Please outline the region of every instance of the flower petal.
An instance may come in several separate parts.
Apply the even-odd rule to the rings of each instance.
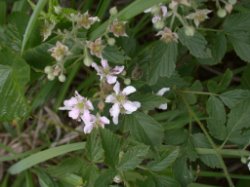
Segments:
[[[168,106],[167,103],[163,103],[165,104],[161,104],[158,108],[162,110],[167,110]]]
[[[109,68],[109,67],[108,63],[106,59],[102,59],[101,62],[102,66],[104,69]]]
[[[111,70],[111,74],[115,74],[115,75],[119,74],[124,70],[124,66],[116,66]]]
[[[123,94],[128,95],[132,93],[136,92],[136,88],[132,86],[128,86],[124,88],[122,92]]]
[[[87,134],[91,133],[91,132],[93,129],[94,125],[92,124],[90,125],[85,125],[84,128],[84,133]]]
[[[95,63],[92,63],[91,66],[92,67],[97,71],[97,73],[101,74],[102,72],[101,68]]]
[[[100,122],[103,124],[110,124],[110,121],[107,117],[103,116],[101,117],[100,118]]]
[[[113,118],[113,122],[114,124],[118,124],[118,119],[120,111],[120,108],[118,103],[116,103],[111,107],[110,112],[110,114]]]
[[[117,81],[113,88],[113,89],[117,95],[118,93],[119,95],[120,89],[120,83],[118,82]]]
[[[116,99],[115,98],[112,94],[111,94],[107,96],[105,100],[106,103],[114,103]]]
[[[116,82],[117,78],[116,76],[108,75],[107,74],[106,79],[108,84],[114,84]]]
[[[126,101],[123,105],[124,109],[130,113],[131,113],[137,110],[138,108],[138,102],[136,102]]]
[[[160,6],[162,14],[163,17],[167,17],[167,15],[168,11],[166,6]]]
[[[80,110],[79,110],[75,108],[71,110],[71,112],[70,110],[68,114],[70,118],[75,119],[75,120],[79,117],[80,113]]]
[[[168,87],[164,87],[160,89],[156,94],[156,95],[161,96],[163,96],[166,92],[170,90],[170,88]]]

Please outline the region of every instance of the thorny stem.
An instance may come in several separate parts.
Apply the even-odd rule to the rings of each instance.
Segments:
[[[183,96],[180,97],[183,99],[184,103],[186,106],[190,115],[197,123],[205,135],[207,139],[211,145],[214,150],[217,157],[224,172],[226,178],[230,187],[234,187],[234,185],[231,178],[229,174],[226,166],[220,153],[221,148],[217,148],[217,147],[208,133],[204,126],[198,118],[197,116],[191,108]]]

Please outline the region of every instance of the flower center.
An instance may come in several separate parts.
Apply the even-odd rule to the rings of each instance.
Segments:
[[[83,109],[84,107],[84,103],[82,101],[81,103],[77,103],[77,105],[76,105],[78,109]]]

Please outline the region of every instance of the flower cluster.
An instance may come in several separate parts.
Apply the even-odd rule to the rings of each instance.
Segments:
[[[103,59],[101,61],[101,66],[100,66],[93,62],[92,66],[97,72],[100,77],[101,84],[105,83],[111,85],[116,84],[112,87],[114,92],[106,96],[105,102],[113,104],[109,111],[111,117],[114,124],[118,124],[119,114],[130,114],[134,112],[140,108],[141,104],[136,101],[130,101],[127,96],[135,92],[136,88],[132,86],[126,86],[121,92],[120,84],[117,80],[119,74],[121,74],[124,69],[124,66],[116,66],[113,68],[109,66],[107,60]],[[92,102],[86,98],[82,96],[77,92],[75,92],[75,96],[69,99],[64,101],[64,106],[59,108],[61,110],[67,110],[69,111],[68,115],[73,119],[78,121],[82,121],[84,125],[83,129],[85,133],[90,133],[94,127],[100,127],[104,128],[106,124],[109,124],[110,122],[108,118],[104,116],[100,116],[99,114],[95,115],[91,114],[94,109]]]

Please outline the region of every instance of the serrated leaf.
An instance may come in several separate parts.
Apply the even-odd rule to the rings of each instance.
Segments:
[[[228,91],[223,93],[219,96],[220,98],[227,107],[232,108],[242,101],[246,99],[249,99],[250,97],[250,91],[248,90],[237,89],[235,90]]]
[[[124,51],[118,49],[118,47],[114,46],[107,46],[106,48],[105,46],[103,53],[103,57],[108,60],[108,61],[113,63],[116,64],[123,64],[126,62],[124,61],[128,59],[128,57],[126,57]]]
[[[118,169],[122,171],[132,170],[143,161],[144,158],[147,154],[149,150],[149,147],[144,145],[136,145],[138,146],[130,147],[129,149],[122,157],[119,163]]]
[[[235,31],[235,32],[228,34],[228,37],[233,46],[234,49],[237,55],[243,60],[249,63],[250,63],[250,52],[249,54],[250,46],[250,33],[242,32]]]
[[[209,80],[208,83],[208,90],[211,92],[215,93],[219,93],[225,91],[230,84],[233,77],[233,72],[231,70],[227,69],[225,73],[223,75],[218,83],[217,82],[213,80]]]
[[[159,123],[149,116],[143,113],[139,112],[133,112],[135,113],[125,116],[124,120],[124,124],[126,128],[128,128],[133,138],[148,145],[154,146],[155,145],[160,145],[163,139],[163,129],[161,125]]]
[[[170,165],[174,163],[177,158],[179,154],[179,148],[176,148],[176,149],[169,153],[166,157],[161,160],[157,161],[154,161],[148,164],[148,166],[147,166],[150,170],[158,172],[163,170],[169,167]]]
[[[102,174],[101,172],[101,175],[96,179],[94,187],[107,187],[112,183],[112,179],[115,177],[116,173],[117,172],[111,169],[107,169],[109,170],[104,170]]]
[[[224,106],[222,102],[217,98],[213,96],[210,96],[207,102],[207,106],[206,106],[209,117],[207,120],[208,128],[211,135],[216,138],[220,140],[222,140],[225,138],[226,134],[226,125],[225,127],[226,119],[226,114]]]
[[[150,67],[148,80],[151,85],[155,84],[160,77],[171,77],[171,76],[174,72],[176,66],[177,54],[178,53],[177,44],[176,42],[166,43],[159,41],[160,42],[156,42],[152,47],[152,57],[150,61]]]
[[[39,184],[41,187],[55,187],[55,185],[52,178],[44,171],[41,169],[36,168],[34,171],[38,178]]]
[[[243,145],[248,143],[250,139],[250,130],[249,132],[250,126],[250,98],[248,99],[243,101],[238,104],[234,107],[232,109],[228,116],[227,131],[228,131],[227,136],[231,142],[232,142]]]
[[[214,168],[221,168],[220,162],[219,161],[216,155],[212,154],[208,154],[206,155],[201,155],[200,158],[203,163],[209,167]],[[195,135],[194,133],[192,137],[193,141],[193,142],[196,147],[205,148],[211,148],[211,146],[205,136],[201,133],[196,133]]]
[[[192,55],[198,58],[208,58],[212,57],[211,52],[211,51],[207,46],[207,42],[203,35],[196,31],[194,35],[195,36],[187,36],[185,33],[183,29],[180,29],[178,33],[179,39],[182,44],[187,47]]]
[[[250,13],[239,13],[237,14],[233,14],[229,16],[228,16],[223,25],[224,28],[226,32],[244,31],[246,31],[250,30]]]
[[[109,164],[111,167],[115,167],[118,163],[119,159],[120,146],[120,140],[117,135],[116,135],[109,130],[105,129],[100,129],[101,140],[103,149],[104,149],[105,161],[105,163]]]
[[[24,60],[13,53],[7,49],[2,49],[0,52],[0,60],[1,58],[0,67],[0,104],[1,102],[0,111],[0,121],[8,121],[12,120],[26,117],[29,111],[29,107],[24,94],[25,88],[24,90],[26,84],[29,80],[30,69]]]

